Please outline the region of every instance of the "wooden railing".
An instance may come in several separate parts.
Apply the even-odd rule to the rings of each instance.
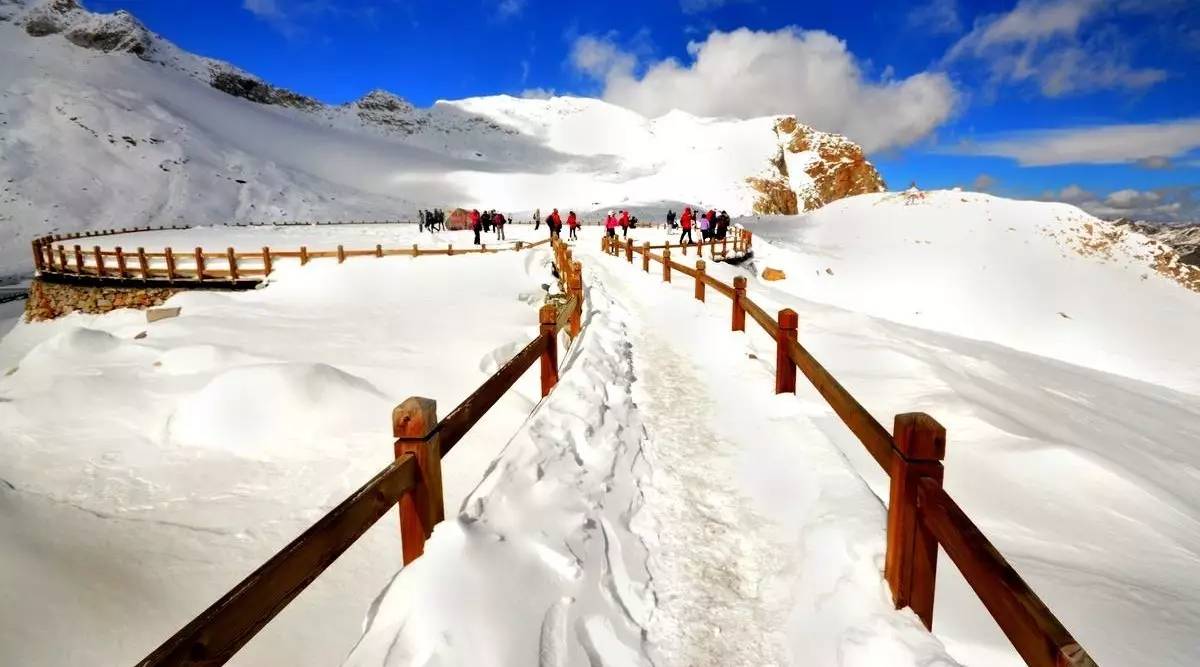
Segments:
[[[444,248],[421,247],[417,244],[389,248],[377,243],[373,248],[351,249],[339,245],[334,249],[310,250],[306,245],[294,250],[273,249],[266,246],[252,252],[238,251],[232,246],[216,253],[200,247],[182,251],[169,247],[148,252],[143,246],[128,252],[119,245],[107,250],[98,245],[66,244],[61,242],[89,238],[158,230],[180,230],[188,227],[152,227],[89,231],[71,235],[55,235],[38,238],[31,243],[34,263],[38,276],[91,283],[187,286],[222,286],[253,287],[272,272],[275,262],[281,259],[297,259],[302,266],[315,259],[337,259],[339,264],[352,257],[463,255],[527,249],[550,243],[549,238],[534,242],[516,241],[507,246],[488,248],[486,244],[477,247],[455,248],[451,243]],[[348,222],[339,224],[389,224]]]
[[[554,244],[556,267],[565,300],[559,305],[548,304],[539,309],[539,334],[443,419],[437,420],[435,400],[411,396],[392,411],[395,460],[140,662],[140,666],[223,665],[375,523],[394,506],[398,504],[403,563],[407,565],[423,553],[425,542],[445,515],[442,488],[441,460],[535,362],[540,360],[541,396],[546,397],[558,381],[558,333],[565,328],[571,341],[581,332],[583,295],[580,263],[572,260],[570,250],[557,240]]]
[[[707,286],[732,299],[731,330],[744,332],[747,313],[776,342],[775,393],[795,393],[798,368],[890,477],[886,552],[884,574],[897,608],[910,607],[928,629],[932,630],[938,547],[942,547],[1026,663],[1038,667],[1088,667],[1096,664],[942,486],[946,431],[934,418],[920,412],[896,415],[891,434],[798,342],[798,314],[785,308],[773,319],[746,295],[746,278],[737,276],[730,286],[708,275],[702,258],[691,268],[673,261],[670,246],[655,254],[649,246],[605,238],[601,249],[632,264],[635,253],[642,255],[642,269],[649,274],[652,260],[662,264],[663,282],[670,282],[673,270],[695,279],[694,298],[705,302]]]
[[[682,242],[674,243],[651,244],[646,241],[637,250],[643,253],[656,250],[677,249],[683,256],[687,256],[690,247],[697,257],[702,257],[705,249],[708,249],[710,258],[718,260],[747,254],[752,248],[753,235],[751,231],[740,227],[729,228],[727,237],[719,239],[713,236],[708,239],[700,239],[687,243]],[[634,251],[633,239],[604,236],[601,240],[601,249],[610,254],[619,254],[623,250],[631,262]]]

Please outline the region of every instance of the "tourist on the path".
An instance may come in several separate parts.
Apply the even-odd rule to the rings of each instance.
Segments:
[[[682,230],[679,242],[681,245],[684,241],[685,236],[689,244],[693,243],[693,240],[691,232],[692,228],[692,209],[686,206],[680,218],[680,223]]]
[[[710,235],[711,219],[708,213],[706,213],[699,218],[698,225],[701,233],[702,241],[707,241]]]
[[[535,209],[533,216],[535,224],[535,231],[539,229],[541,220],[540,212],[540,208]]]
[[[499,240],[507,240],[504,231],[504,226],[506,221],[504,216],[499,213],[495,213],[493,217],[493,225],[496,231],[498,241]]]
[[[481,229],[481,217],[480,213],[477,209],[473,209],[470,214],[470,220],[471,228],[474,233],[474,245],[481,245],[480,235]]]
[[[547,218],[547,223],[550,230],[550,237],[560,237],[562,225],[561,218],[556,207],[554,208],[551,214]]]
[[[628,212],[623,210],[619,219],[619,223],[622,229],[623,238],[627,238],[628,231],[630,223],[630,220]]]
[[[666,216],[667,224],[669,229],[673,229],[677,228],[676,219],[676,213],[670,208]]]
[[[574,211],[569,211],[567,222],[569,229],[569,238],[572,240],[577,240],[577,229],[579,225],[576,215]]]
[[[722,210],[717,219],[716,236],[718,240],[725,240],[731,221],[730,217],[726,211]]]
[[[610,210],[605,220],[606,237],[615,238],[615,231],[617,224],[617,219],[614,211]]]
[[[418,211],[419,216],[418,225],[419,225],[418,230],[423,231],[426,225],[426,211],[422,209]]]

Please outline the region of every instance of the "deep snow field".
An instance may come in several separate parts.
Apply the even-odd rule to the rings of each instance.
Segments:
[[[541,404],[532,372],[446,461],[448,520],[437,528],[424,556],[400,575],[395,521],[386,517],[239,655],[234,664],[495,665],[659,664],[1020,665],[1015,652],[943,554],[932,637],[908,611],[893,612],[882,576],[887,479],[867,453],[803,379],[797,397],[772,395],[774,344],[751,324],[749,334],[728,333],[729,302],[710,291],[708,304],[693,301],[691,281],[599,254],[599,229],[586,228],[575,254],[585,263],[585,334],[561,357],[562,381]],[[184,315],[152,324],[130,311],[16,327],[1,342],[0,403],[0,483],[0,663],[129,663],[146,653],[383,465],[390,455],[389,408],[412,393],[433,396],[443,415],[531,336],[550,252],[539,250],[481,256],[282,262],[267,288],[242,294],[185,294],[172,299]],[[1194,329],[1200,319],[1198,295],[1146,267],[1157,247],[1132,234],[1103,254],[1077,252],[1084,224],[1101,224],[1071,207],[934,191],[914,200],[899,194],[855,197],[799,218],[741,221],[755,232],[755,257],[739,266],[708,262],[717,277],[748,276],[750,296],[770,312],[787,305],[799,311],[802,343],[887,427],[899,412],[926,411],[948,427],[947,488],[1099,664],[1186,667],[1200,661],[1200,407]],[[379,233],[411,246],[416,227],[283,229],[280,233],[333,234],[349,248]],[[223,230],[178,231],[181,246]],[[767,265],[789,274],[779,283],[758,278]],[[634,230],[637,241],[666,238],[663,230]],[[436,242],[469,243],[468,232],[451,232]],[[514,238],[544,234],[516,224]]]

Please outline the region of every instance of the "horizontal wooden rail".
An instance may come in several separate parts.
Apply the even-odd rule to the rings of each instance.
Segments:
[[[249,640],[396,503],[404,492],[416,484],[417,468],[414,456],[398,458],[255,571],[138,664],[144,667],[161,666],[221,665],[227,661]]]
[[[1086,652],[965,513],[945,491],[937,480],[923,477],[918,484],[917,497],[918,515],[923,525],[933,534],[1027,664],[1036,667],[1093,667],[1097,665]]]
[[[703,302],[703,284],[732,299],[732,331],[743,331],[746,313],[776,342],[776,393],[795,391],[795,369],[799,369],[890,478],[885,576],[897,608],[908,606],[932,630],[938,545],[948,554],[1026,663],[1036,667],[1095,667],[1095,663],[941,486],[946,430],[929,416],[920,413],[898,414],[891,434],[798,342],[796,312],[785,308],[776,320],[745,295],[746,279],[739,276],[732,287],[708,275],[700,261],[695,270],[671,260],[672,243],[664,246],[662,255],[651,254],[649,243],[632,249],[644,255],[643,271],[649,272],[650,259],[663,265],[663,281],[669,283],[672,269],[696,279],[695,297]],[[735,248],[749,249],[753,236],[747,230],[736,236]],[[605,240],[602,249],[616,255],[617,246]]]

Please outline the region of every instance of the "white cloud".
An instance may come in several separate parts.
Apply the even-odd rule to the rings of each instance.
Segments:
[[[805,31],[790,27],[771,32],[740,29],[730,32],[712,31],[704,42],[691,41],[687,47],[690,63],[670,59],[649,63],[639,77],[638,58],[618,46],[614,36],[583,36],[575,42],[570,61],[580,71],[602,82],[604,99],[656,117],[676,108],[700,115],[744,117],[790,114],[819,129],[844,133],[870,151],[909,145],[929,135],[952,114],[958,95],[948,78],[942,73],[923,72],[901,80],[869,80],[844,42],[823,31]]]
[[[500,0],[497,4],[497,11],[500,18],[507,18],[515,16],[521,13],[525,6],[525,0]]]
[[[1198,187],[1180,187],[1151,190],[1121,189],[1102,196],[1072,183],[1058,192],[1052,191],[1044,192],[1041,198],[1050,201],[1059,201],[1073,204],[1098,217],[1106,219],[1126,218],[1162,222],[1193,220],[1200,218],[1200,202],[1196,198]]]
[[[952,34],[960,32],[963,27],[959,14],[957,0],[930,0],[912,8],[907,15],[907,21],[910,27],[936,34]]]
[[[276,0],[243,0],[243,8],[261,18],[268,19],[282,19],[284,15]]]
[[[1115,24],[1104,24],[1103,20],[1122,12],[1149,11],[1155,9],[1144,3],[1114,3],[1101,0],[1020,0],[1011,11],[978,20],[972,30],[949,49],[944,59],[945,63],[982,62],[987,69],[993,85],[1033,83],[1048,97],[1110,89],[1142,90],[1162,81],[1168,76],[1163,69],[1134,67],[1130,62],[1130,39],[1122,35]]]
[[[989,192],[998,182],[998,180],[990,175],[985,173],[980,173],[972,182],[969,189],[979,192]]]
[[[945,152],[956,154],[1006,157],[1014,159],[1024,166],[1039,166],[1069,164],[1114,164],[1173,157],[1182,155],[1200,147],[1200,117],[1156,123],[1115,125],[1020,132],[980,142],[959,144]]]
[[[1137,165],[1145,169],[1154,170],[1158,170],[1171,169],[1174,165],[1172,160],[1166,156],[1157,155],[1143,158],[1136,161]]]

